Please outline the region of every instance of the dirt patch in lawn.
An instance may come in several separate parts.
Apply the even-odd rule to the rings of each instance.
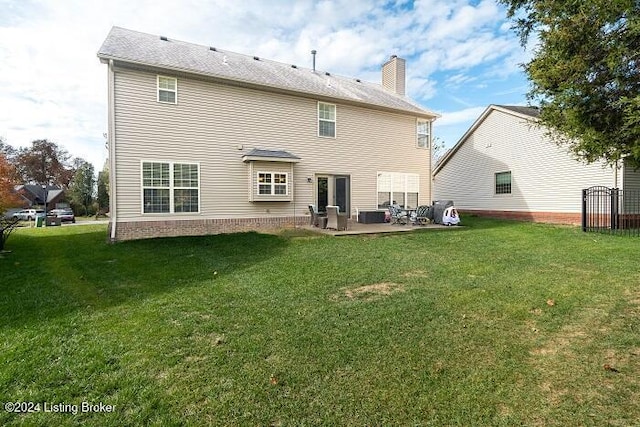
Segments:
[[[556,330],[550,327],[542,313],[557,309],[557,301],[540,302],[540,307],[530,309],[530,317],[524,326],[531,331],[531,337],[534,343],[529,352],[529,364],[538,374],[537,391],[548,406],[540,415],[542,420],[548,421],[555,408],[562,406],[568,407],[574,402],[582,403],[591,402],[594,411],[598,411],[607,400],[607,393],[630,396],[634,393],[633,389],[625,390],[629,383],[629,378],[637,378],[640,372],[640,348],[636,345],[625,346],[627,339],[624,334],[615,332],[632,328],[640,311],[640,293],[634,289],[625,293],[625,301],[619,302],[617,306],[613,303],[581,307],[565,317],[564,325]]]
[[[343,288],[337,293],[331,296],[331,299],[335,301],[342,300],[370,300],[391,295],[398,292],[404,292],[404,285],[390,282],[383,282],[380,283],[362,286],[354,288]]]

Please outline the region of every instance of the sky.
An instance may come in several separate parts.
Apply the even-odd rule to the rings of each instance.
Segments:
[[[49,139],[74,156],[90,161],[98,172],[107,158],[106,142],[107,122],[107,66],[99,62],[96,54],[111,28],[115,26],[273,60],[311,67],[311,49],[317,50],[316,68],[336,74],[381,83],[381,65],[394,54],[407,60],[407,95],[427,109],[443,115],[434,124],[433,135],[448,148],[454,145],[489,104],[525,105],[529,84],[520,66],[530,58],[531,50],[522,48],[503,7],[494,0],[323,0],[0,0],[0,137],[15,147],[27,146],[36,139]]]

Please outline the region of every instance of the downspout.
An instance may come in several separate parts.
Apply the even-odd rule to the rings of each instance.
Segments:
[[[115,154],[116,150],[115,143],[116,139],[115,130],[115,82],[114,61],[111,59],[108,66],[108,133],[109,177],[110,203],[111,230],[110,240],[114,243],[116,236],[117,214],[116,205],[116,165]]]
[[[294,169],[294,162],[290,163],[290,168],[291,180],[290,178],[291,186],[291,193],[293,205],[293,213],[294,229],[297,229],[296,207],[296,202],[295,193],[294,186],[295,188]]]
[[[427,200],[428,205],[434,200],[433,189],[433,135],[433,126],[435,119],[431,119],[429,123],[429,142],[428,140],[429,146],[429,160],[428,183],[428,187],[429,197]]]
[[[614,165],[614,188],[618,188],[618,161],[617,159]]]

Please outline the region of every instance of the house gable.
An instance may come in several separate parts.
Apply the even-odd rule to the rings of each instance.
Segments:
[[[579,214],[581,206],[581,190],[593,185],[615,186],[614,171],[601,163],[585,164],[574,159],[565,147],[557,146],[546,134],[546,129],[537,125],[536,115],[524,107],[511,107],[490,105],[434,170],[434,198],[455,200],[455,205],[464,210],[539,213],[545,212]],[[506,182],[506,177],[510,177],[509,191],[502,191]]]

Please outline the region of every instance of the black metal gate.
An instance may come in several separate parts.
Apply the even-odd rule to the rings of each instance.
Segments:
[[[586,232],[603,232],[607,233],[640,236],[640,191],[624,190],[599,186],[595,186],[582,190],[582,229]]]

